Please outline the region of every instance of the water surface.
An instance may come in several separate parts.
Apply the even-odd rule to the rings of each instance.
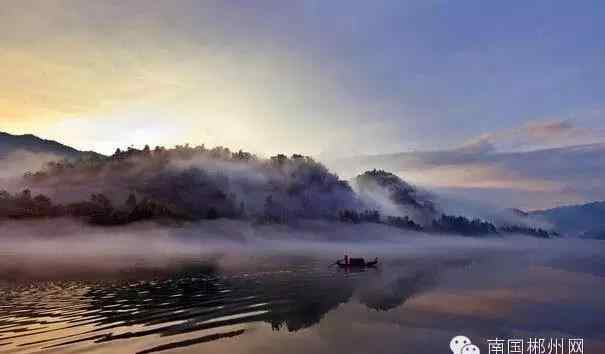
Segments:
[[[448,342],[454,335],[465,334],[487,354],[487,338],[584,338],[586,353],[605,353],[605,256],[603,242],[590,244],[591,253],[571,247],[560,253],[545,248],[544,253],[509,250],[429,253],[413,256],[398,256],[397,249],[373,252],[383,260],[380,268],[354,272],[331,267],[329,257],[289,254],[265,254],[228,267],[195,259],[181,260],[179,264],[157,270],[135,261],[120,274],[108,277],[86,276],[40,280],[5,277],[0,298],[0,352],[11,353],[310,353],[449,353]]]

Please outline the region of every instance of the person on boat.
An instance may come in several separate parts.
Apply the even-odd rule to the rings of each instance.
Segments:
[[[342,267],[371,267],[377,265],[378,262],[378,258],[375,258],[375,260],[370,262],[366,262],[364,258],[350,258],[345,254],[343,260],[339,260],[335,263]]]

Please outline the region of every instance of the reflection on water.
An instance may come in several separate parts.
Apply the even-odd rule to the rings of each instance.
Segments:
[[[594,313],[605,314],[605,308],[598,295],[575,295],[580,291],[604,291],[603,278],[587,273],[577,273],[534,265],[497,265],[485,260],[460,258],[409,262],[391,259],[379,269],[356,272],[349,272],[326,266],[326,260],[297,259],[294,263],[266,259],[262,266],[228,271],[194,264],[166,276],[141,277],[137,280],[103,281],[51,281],[4,285],[0,301],[0,351],[9,353],[32,352],[62,353],[71,352],[151,353],[175,350],[190,352],[295,352],[299,353],[334,352],[364,353],[368,351],[390,353],[447,352],[448,337],[461,331],[479,340],[499,336],[518,336],[528,334],[586,336],[592,340],[586,347],[602,348],[605,321]],[[567,285],[584,288],[564,291]]]
[[[275,330],[297,331],[318,323],[325,314],[351,299],[358,283],[378,275],[376,270],[349,272],[325,266],[325,262],[315,263],[311,261],[301,266],[292,266],[257,272],[251,271],[225,275],[206,267],[180,272],[169,278],[117,283],[49,282],[17,286],[4,291],[0,308],[0,335],[2,346],[16,348],[56,348],[90,342],[99,343],[152,336],[168,337],[194,332],[205,333],[211,330],[243,325],[253,322],[266,322]],[[147,353],[188,346],[224,338],[239,336],[246,332],[243,328],[204,335],[179,342],[168,342],[139,352]],[[416,274],[404,280],[409,291],[390,293],[382,306],[377,289],[367,294],[371,299],[370,307],[388,308],[393,300],[399,304],[424,282],[424,275]]]

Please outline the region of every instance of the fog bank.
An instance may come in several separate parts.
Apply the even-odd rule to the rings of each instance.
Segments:
[[[484,258],[495,252],[509,254],[512,260],[530,254],[535,259],[553,258],[577,250],[591,255],[591,243],[586,241],[560,240],[544,240],[521,236],[482,238],[474,238],[411,232],[382,225],[370,224],[352,225],[319,221],[302,222],[294,226],[282,225],[257,225],[242,221],[218,220],[172,226],[145,223],[109,228],[93,227],[67,219],[29,222],[4,222],[0,224],[2,247],[0,254],[0,273],[3,280],[14,280],[32,278],[78,277],[93,274],[113,274],[133,270],[167,271],[177,266],[193,263],[222,267],[235,267],[255,261],[259,256],[278,255],[302,256],[330,261],[348,254],[370,258],[415,260],[434,257],[461,257]]]

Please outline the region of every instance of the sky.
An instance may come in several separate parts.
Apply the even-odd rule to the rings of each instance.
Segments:
[[[82,149],[108,153],[125,146],[192,144],[222,145],[266,156],[280,152],[305,154],[328,158],[416,151],[443,151],[473,148],[505,153],[605,142],[605,73],[602,62],[605,54],[605,3],[598,1],[457,1],[421,0],[347,1],[125,0],[86,1],[82,0],[0,0],[0,131],[18,134],[31,133]]]

